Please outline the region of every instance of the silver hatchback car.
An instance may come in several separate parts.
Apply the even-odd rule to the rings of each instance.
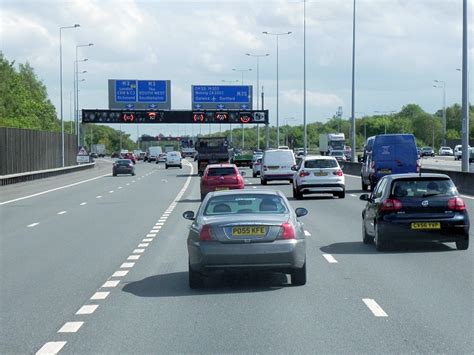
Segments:
[[[306,281],[306,252],[305,233],[299,217],[305,216],[308,212],[305,208],[292,209],[286,197],[280,191],[266,190],[237,190],[212,192],[207,195],[196,214],[192,211],[183,212],[183,217],[193,221],[187,240],[189,260],[189,284],[191,288],[203,287],[205,276],[217,271],[271,270],[291,274],[291,283],[295,285],[304,285]]]

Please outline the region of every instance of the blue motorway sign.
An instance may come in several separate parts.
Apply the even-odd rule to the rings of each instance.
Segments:
[[[109,109],[171,109],[171,102],[170,98],[171,94],[170,89],[170,80],[122,80],[108,79],[109,99]]]
[[[137,84],[135,80],[116,80],[115,83],[115,102],[137,102]]]
[[[160,102],[166,102],[167,98],[166,81],[162,80],[161,81],[153,80],[155,81],[142,80],[138,80],[138,102],[154,102],[152,103]]]
[[[243,108],[248,109],[252,109],[252,86],[231,86],[201,85],[194,85],[192,88],[192,107],[195,109],[203,108],[204,109],[239,109]]]

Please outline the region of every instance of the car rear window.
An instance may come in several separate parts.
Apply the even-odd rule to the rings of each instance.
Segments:
[[[208,172],[208,176],[219,176],[236,175],[236,172],[234,168],[232,167],[220,167],[218,168],[210,168]]]
[[[295,159],[294,155],[291,151],[287,150],[281,150],[279,151],[271,151],[265,152],[263,159],[267,165],[277,164],[284,165],[291,165],[295,164]]]
[[[338,162],[334,159],[313,159],[309,160],[306,160],[303,167],[308,168],[334,168],[338,167]]]
[[[117,164],[120,165],[128,165],[132,162],[129,160],[117,160]]]
[[[449,179],[433,179],[427,178],[425,179],[408,179],[396,180],[392,183],[391,190],[391,195],[398,198],[407,197],[425,197],[438,195],[449,196],[453,196],[457,195],[457,191],[453,182]]]
[[[204,215],[209,216],[227,214],[240,214],[244,213],[261,214],[283,214],[288,213],[288,208],[284,200],[280,196],[264,194],[237,194],[233,195],[213,196],[208,202],[204,210]]]

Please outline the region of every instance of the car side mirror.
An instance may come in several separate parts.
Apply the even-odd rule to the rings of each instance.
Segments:
[[[185,211],[182,215],[185,219],[192,220],[196,219],[195,218],[194,211]]]
[[[301,217],[306,215],[308,214],[308,210],[304,208],[303,208],[299,207],[301,208],[296,208],[295,212],[297,217]]]
[[[363,194],[359,196],[359,199],[365,201],[370,201],[370,199],[369,194]]]

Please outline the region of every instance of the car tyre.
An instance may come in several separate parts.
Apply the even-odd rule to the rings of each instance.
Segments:
[[[180,165],[180,169],[182,169],[182,165]]]
[[[338,197],[341,199],[345,198],[345,191],[341,191],[343,192],[338,193]]]
[[[116,177],[117,175],[117,173],[113,173],[113,176]]]
[[[206,195],[205,193],[201,193],[200,195],[201,201],[203,201]]]
[[[368,191],[368,185],[364,183],[363,179],[361,176],[362,182],[361,181],[362,186],[362,190],[364,191]]]
[[[374,238],[369,235],[366,230],[364,219],[362,221],[362,231],[363,243],[366,244],[370,244],[374,243]]]
[[[168,169],[168,165],[165,165],[165,169]]]
[[[297,188],[299,187],[296,187],[295,192],[296,196],[295,196],[297,200],[302,200],[303,198],[303,193]]]
[[[301,286],[306,284],[307,275],[306,268],[306,260],[302,268],[294,270],[291,274],[291,284],[297,286]]]
[[[456,248],[459,250],[467,250],[469,246],[469,239],[464,239],[462,240],[456,241]]]
[[[257,174],[256,173],[252,173],[252,177],[255,178],[257,177]]]
[[[204,282],[203,275],[192,269],[190,265],[189,264],[188,269],[189,287],[192,289],[202,288],[204,284]]]
[[[267,180],[263,178],[261,178],[261,184],[263,185],[267,185]]]
[[[133,173],[130,175],[134,176],[137,174]]]
[[[379,225],[375,224],[375,232],[374,241],[375,247],[377,251],[385,251],[386,249],[386,242],[381,241],[379,237],[378,226]]]

